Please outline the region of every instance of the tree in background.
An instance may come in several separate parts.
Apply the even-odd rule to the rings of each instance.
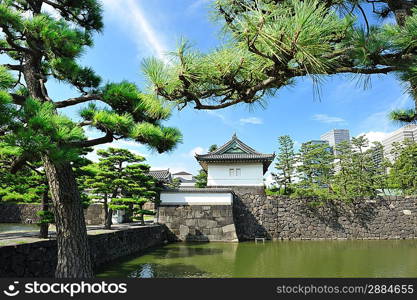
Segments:
[[[96,0],[82,1],[48,0],[24,0],[18,1],[2,0],[0,4],[0,54],[5,56],[0,67],[0,147],[16,157],[11,168],[14,173],[28,161],[42,161],[47,178],[54,210],[57,232],[58,261],[55,277],[82,278],[92,277],[93,273],[80,195],[71,162],[78,158],[82,149],[124,138],[131,139],[147,145],[161,153],[173,149],[181,139],[181,135],[177,129],[162,126],[161,121],[169,118],[170,110],[156,97],[141,93],[135,85],[128,82],[101,84],[101,78],[90,68],[81,66],[76,62],[86,48],[92,46],[94,34],[101,31],[103,26],[101,5]],[[76,97],[64,100],[51,99],[46,82],[51,79],[55,79],[71,86],[80,93]],[[81,122],[74,121],[64,115],[61,109],[90,102],[88,106],[81,110]],[[103,135],[97,138],[88,139],[83,130],[88,126],[98,129]],[[103,103],[102,107],[95,102]],[[48,12],[54,10],[54,15]]]
[[[380,191],[387,187],[385,165],[382,159],[382,153],[383,149],[381,144],[377,143],[374,147],[369,147],[369,141],[363,136],[356,138],[352,138],[351,142],[342,142],[336,146],[336,169],[337,171],[334,177],[334,181],[333,188],[338,198],[348,201],[363,198],[374,198],[378,195]]]
[[[296,157],[294,151],[294,143],[290,136],[287,135],[278,137],[279,151],[277,158],[277,163],[274,165],[278,173],[272,173],[273,178],[278,186],[284,188],[283,192],[286,196],[291,190],[291,186],[293,182],[293,178],[296,167],[295,165],[296,161]]]
[[[333,164],[334,156],[329,145],[327,144],[315,144],[311,142],[302,144],[297,159],[298,165],[296,169],[300,180],[297,185],[295,196],[308,196],[314,198],[327,198],[331,189],[331,180],[334,173]]]
[[[103,202],[103,206],[105,218],[105,228],[110,230],[112,222],[113,209],[125,210],[126,206],[121,207],[123,200],[118,198],[123,198],[123,196],[132,184],[132,175],[142,170],[147,170],[148,166],[141,163],[145,160],[142,156],[136,155],[126,149],[113,148],[109,148],[105,150],[98,150],[99,162],[85,167],[84,171],[90,172],[94,175],[86,179],[86,186],[90,187],[91,189],[92,198],[101,200]],[[137,184],[142,184],[140,180]],[[125,200],[127,202],[132,200]]]
[[[196,181],[195,186],[198,188],[203,188],[207,187],[207,173],[204,169],[200,169],[200,170],[197,176],[195,176]]]
[[[406,140],[402,145],[398,145],[394,150],[398,156],[395,161],[391,166],[389,176],[389,181],[395,188],[399,189],[406,195],[416,195],[417,193],[417,143]]]
[[[218,148],[219,147],[215,144],[214,144],[210,146],[208,150],[208,152],[213,152],[217,150]]]
[[[1,155],[0,153],[0,200],[5,202],[18,203],[41,203],[41,208],[38,212],[40,229],[39,236],[41,238],[48,238],[48,230],[49,224],[54,223],[54,215],[49,209],[49,189],[46,177],[39,167],[40,163],[32,163],[26,162],[24,166],[19,171],[14,174],[10,172],[13,160],[13,156]]]
[[[213,13],[222,27],[224,42],[214,50],[208,53],[203,53],[193,48],[186,42],[180,45],[172,59],[172,64],[168,65],[157,59],[150,59],[144,62],[144,70],[154,87],[155,93],[178,104],[180,109],[190,104],[196,109],[220,109],[241,103],[250,105],[257,104],[263,106],[266,96],[275,95],[281,88],[295,83],[295,78],[307,76],[316,84],[320,82],[323,75],[343,74],[349,73],[361,78],[371,74],[383,74],[394,73],[399,74],[400,80],[406,82],[412,95],[417,94],[417,70],[416,66],[417,54],[417,36],[415,28],[417,23],[417,1],[413,0],[325,0],[215,0],[213,7]],[[386,18],[395,15],[396,24],[379,24],[371,26],[368,20],[372,17]],[[417,112],[413,108],[410,114],[405,114],[403,119],[410,121],[417,119]]]
[[[137,215],[141,224],[144,225],[144,215],[154,215],[154,212],[148,210],[144,210],[142,206],[148,202],[158,203],[157,194],[158,189],[156,181],[152,176],[148,175],[150,167],[148,165],[135,163],[127,165],[124,171],[123,184],[121,187],[121,198],[114,198],[111,200],[110,207],[114,210],[124,210],[127,214],[129,222],[133,221],[133,218]]]

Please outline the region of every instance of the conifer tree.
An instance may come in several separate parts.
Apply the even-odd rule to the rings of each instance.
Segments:
[[[390,169],[389,182],[396,188],[401,190],[404,195],[417,195],[417,143],[413,142],[407,139],[402,145],[396,148],[397,156]]]
[[[277,162],[275,167],[279,173],[273,173],[272,175],[275,181],[280,187],[283,186],[284,188],[283,192],[285,195],[289,193],[289,190],[288,190],[293,182],[293,178],[296,167],[295,165],[296,161],[296,157],[294,151],[294,143],[290,136],[287,135],[278,137],[279,148],[279,152],[277,156]]]
[[[200,169],[199,172],[195,177],[196,181],[195,186],[198,188],[203,188],[207,187],[207,173],[204,169]]]
[[[131,215],[134,211],[139,214],[143,221],[143,213],[149,213],[142,210],[142,206],[149,201],[153,201],[156,196],[156,183],[149,174],[149,166],[142,163],[145,160],[143,156],[136,155],[126,149],[113,148],[109,148],[105,150],[98,150],[99,162],[85,167],[83,171],[91,171],[94,175],[90,177],[86,176],[86,185],[92,189],[93,198],[102,200],[105,217],[105,228],[110,230],[112,222],[112,215],[114,210],[123,210],[127,212]]]
[[[329,185],[330,179],[334,172],[333,168],[333,164],[334,156],[329,145],[325,144],[314,144],[310,142],[303,144],[300,149],[298,156],[298,160],[299,164],[297,170],[301,177],[301,185],[312,186],[318,186],[325,187]]]
[[[135,84],[128,82],[101,84],[101,79],[91,68],[78,65],[77,60],[86,48],[93,45],[93,34],[102,30],[103,26],[101,5],[95,0],[80,1],[60,0],[0,0],[0,54],[8,57],[0,67],[0,123],[1,151],[13,154],[16,158],[11,169],[15,172],[28,161],[41,160],[47,177],[54,209],[57,232],[58,262],[55,277],[78,278],[92,277],[93,273],[80,195],[71,162],[78,158],[83,149],[122,138],[131,139],[162,152],[170,150],[181,140],[181,135],[177,129],[162,126],[161,121],[169,117],[170,111],[159,99],[139,91]],[[76,97],[63,100],[50,98],[47,81],[51,79],[55,79],[74,87],[80,93]],[[61,113],[61,109],[79,104],[88,104],[80,113],[82,121],[78,123]],[[83,130],[88,126],[98,129],[103,135],[98,138],[88,139]]]

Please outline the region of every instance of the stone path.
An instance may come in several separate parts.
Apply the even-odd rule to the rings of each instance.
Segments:
[[[6,232],[0,233],[0,246],[6,246],[27,243],[43,240],[38,238],[39,232],[38,230],[36,231],[18,231]],[[145,221],[145,225],[141,225],[138,223],[118,224],[112,225],[112,228],[110,230],[106,229],[101,225],[88,225],[87,228],[88,235],[93,235],[111,232],[121,230],[126,230],[132,228],[142,227],[149,226],[153,226],[153,221]],[[49,230],[49,239],[56,239],[56,230]]]

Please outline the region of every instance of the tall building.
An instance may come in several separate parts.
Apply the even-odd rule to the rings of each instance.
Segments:
[[[320,137],[321,140],[326,141],[328,142],[331,147],[334,147],[340,143],[346,141],[350,141],[350,135],[349,130],[345,129],[334,129],[324,134]]]
[[[394,147],[394,143],[400,143],[408,139],[412,141],[417,142],[417,125],[413,124],[408,125],[404,126],[403,127],[391,133],[386,139],[382,141],[382,143],[384,147],[384,157],[392,161],[394,158],[390,151],[392,151]]]

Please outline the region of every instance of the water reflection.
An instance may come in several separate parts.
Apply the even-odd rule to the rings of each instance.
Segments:
[[[399,241],[300,241],[268,242],[264,244],[247,243],[216,243],[194,244],[181,243],[168,245],[150,252],[142,256],[130,258],[108,266],[99,271],[98,276],[103,277],[163,278],[220,277],[417,277],[417,269],[416,240],[401,240]]]

